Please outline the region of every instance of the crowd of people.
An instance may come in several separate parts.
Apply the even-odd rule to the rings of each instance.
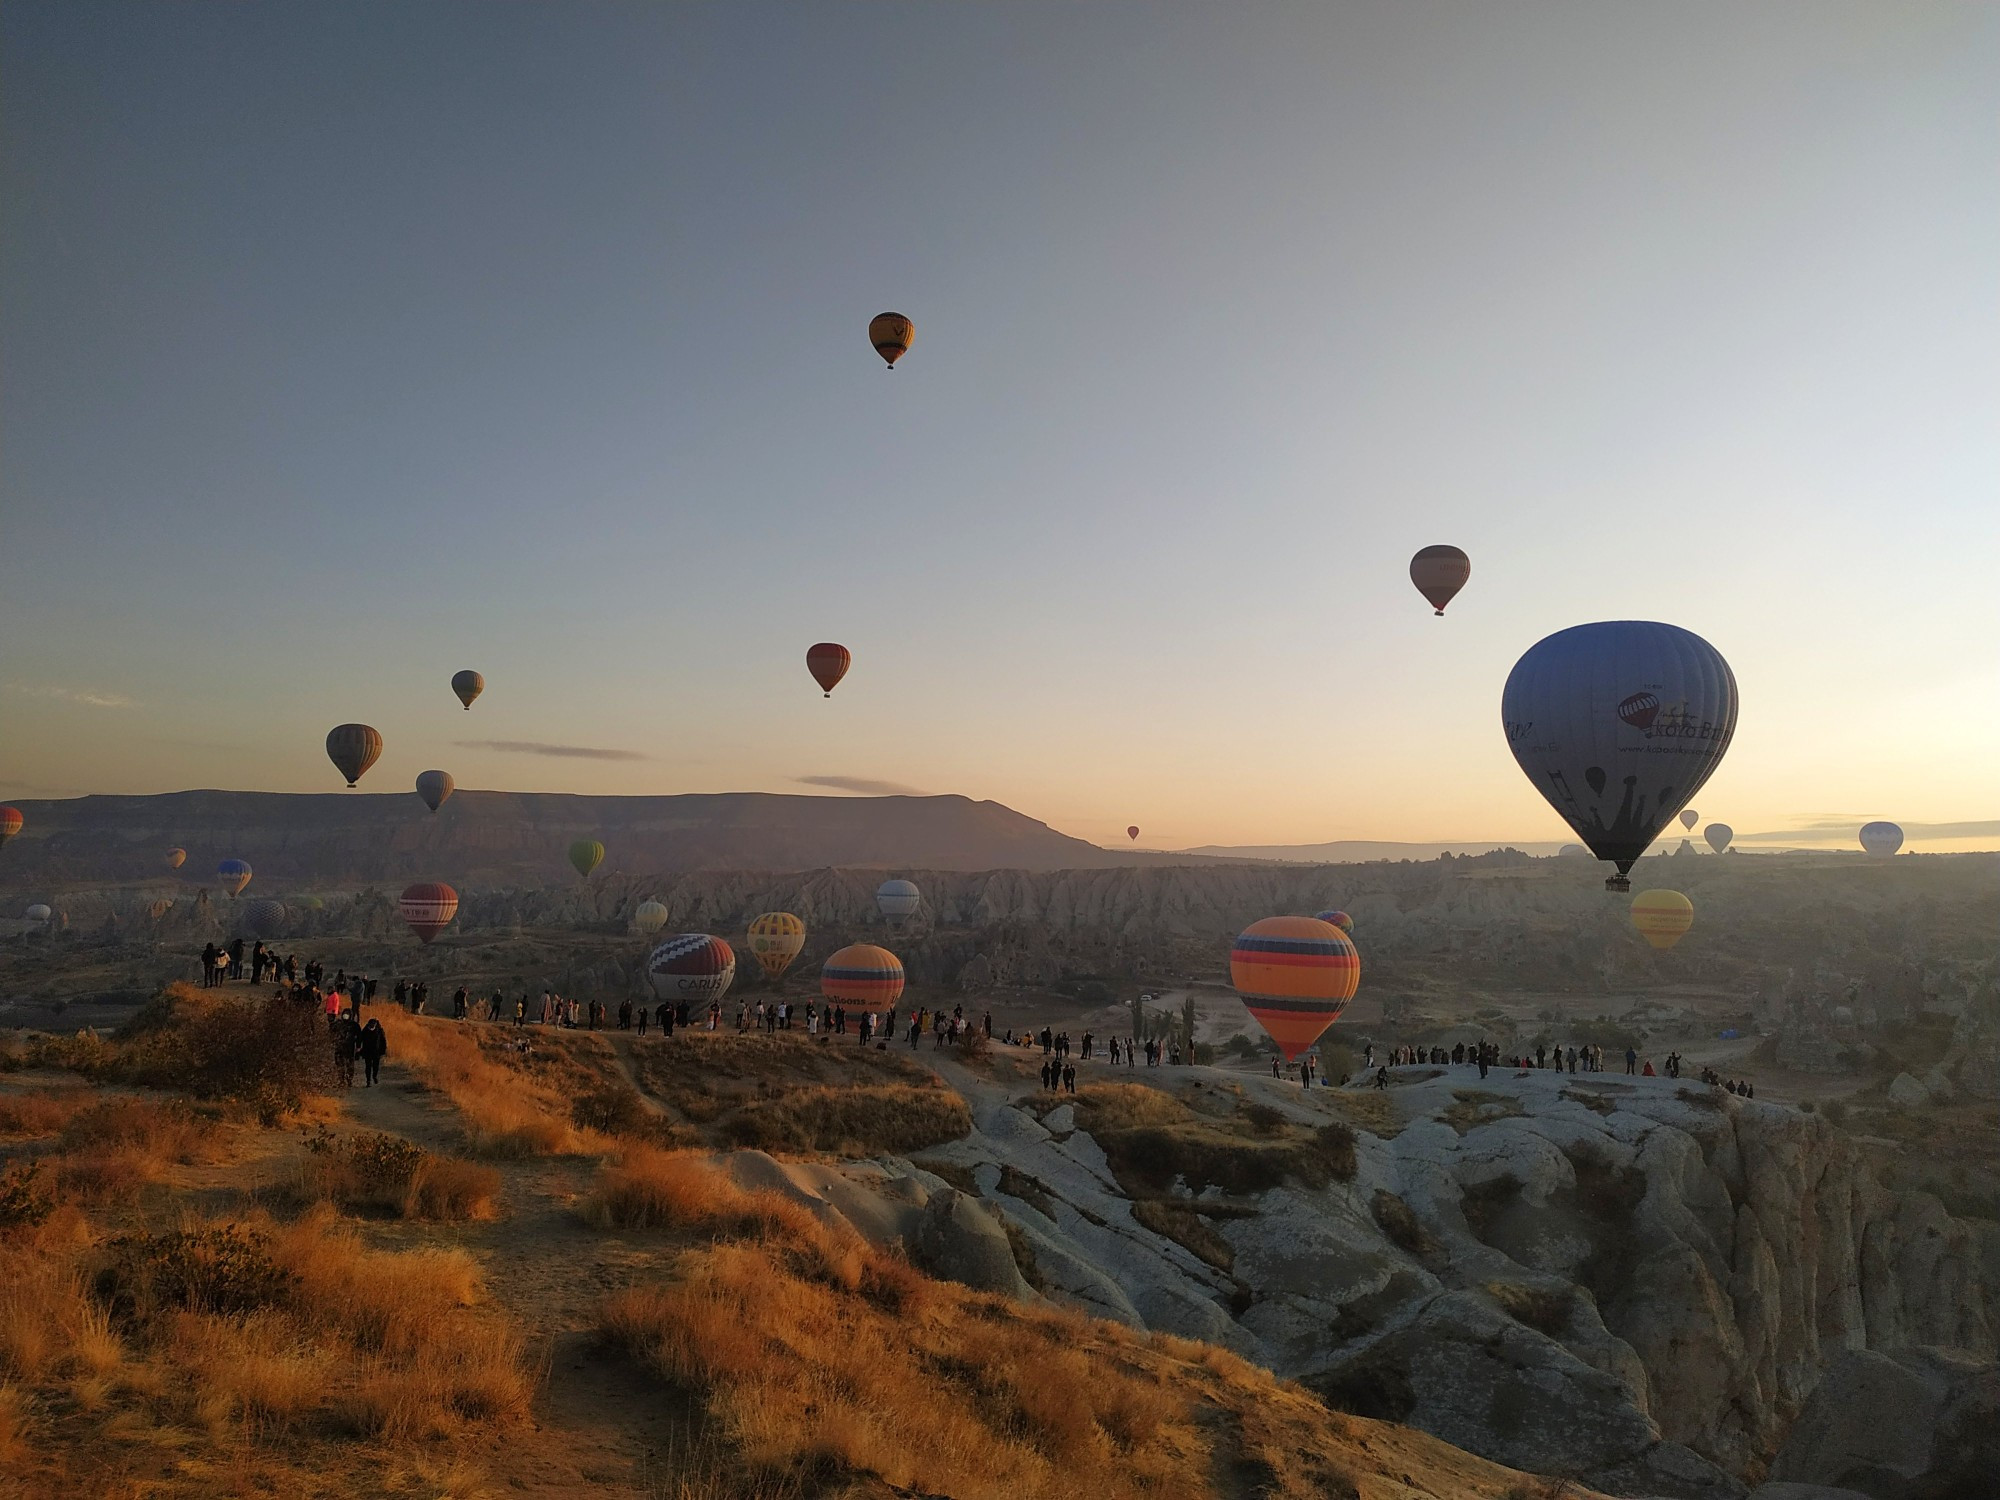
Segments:
[[[388,1040],[378,1020],[362,1020],[363,1007],[377,997],[377,980],[340,968],[329,983],[320,960],[305,962],[239,937],[226,945],[206,944],[201,955],[204,988],[246,978],[255,986],[269,981],[300,1004],[322,1011],[333,1034],[337,1067],[351,1087],[357,1060],[369,1086],[377,1080]],[[1374,1042],[1364,1043],[1362,1071],[1379,1090],[1389,1087],[1389,1068],[1407,1066],[1473,1066],[1484,1079],[1492,1069],[1549,1070],[1572,1075],[1604,1072],[1605,1048],[1597,1043],[1547,1044],[1503,1057],[1498,1042],[1394,1046],[1386,1050],[1378,1067]],[[898,1010],[850,1012],[840,1004],[744,1000],[734,1010],[737,1033],[803,1030],[809,1036],[855,1035],[863,1047],[898,1035]],[[451,997],[451,1018],[593,1030],[608,1028],[614,1013],[600,1000],[581,1001],[544,987],[538,1001],[524,992],[510,1002],[499,988],[482,1001],[461,984]],[[1085,1032],[1075,1045],[1066,1030],[1005,1030],[1002,1044],[1043,1052],[1042,1087],[1075,1093],[1074,1049],[1083,1062],[1099,1055],[1095,1033]],[[625,999],[615,1008],[616,1027],[645,1036],[653,1026],[666,1038],[693,1025],[713,1033],[726,1022],[719,1000],[693,1011],[688,1001],[648,1003]],[[995,1039],[990,1010],[975,1023],[960,1004],[950,1009],[915,1006],[907,1014],[907,1041],[914,1050],[928,1034],[936,1049],[961,1043],[970,1034]],[[1185,1058],[1178,1038],[1122,1039],[1113,1035],[1104,1049],[1110,1066],[1181,1066]],[[1660,1068],[1629,1045],[1622,1058],[1627,1076],[1681,1078],[1684,1059],[1670,1051]],[[392,1002],[413,1015],[426,1014],[431,989],[426,981],[397,979]],[[1292,1076],[1306,1089],[1321,1081],[1317,1053],[1309,1053],[1290,1064]],[[1753,1099],[1754,1085],[1702,1068],[1701,1082]],[[1272,1078],[1286,1077],[1283,1060],[1272,1057]],[[1345,1074],[1330,1086],[1346,1085]]]

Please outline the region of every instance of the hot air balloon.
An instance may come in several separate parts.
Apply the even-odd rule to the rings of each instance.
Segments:
[[[799,917],[787,912],[768,912],[753,919],[748,929],[748,946],[769,980],[775,983],[781,979],[803,948],[806,938],[805,924]]]
[[[845,646],[836,643],[822,642],[809,647],[806,657],[809,672],[823,690],[823,696],[830,698],[831,691],[843,678],[851,663],[851,654]]]
[[[331,761],[346,779],[348,787],[354,787],[360,777],[380,758],[384,742],[378,731],[368,725],[351,723],[337,726],[326,736],[326,751]]]
[[[869,341],[890,368],[907,352],[913,338],[913,325],[910,319],[896,312],[885,312],[872,319],[868,331]]]
[[[1571,858],[1576,857],[1587,858],[1591,857],[1591,851],[1581,845],[1575,844],[1565,844],[1560,847],[1558,853],[1560,857]]]
[[[1733,830],[1731,826],[1724,823],[1711,822],[1704,831],[1704,837],[1714,852],[1720,854],[1728,848],[1733,838]]]
[[[885,916],[894,919],[907,918],[917,910],[921,899],[919,888],[912,882],[902,879],[891,879],[883,882],[877,889],[876,896],[878,907]]]
[[[1470,578],[1470,564],[1468,556],[1459,548],[1448,545],[1425,546],[1413,556],[1409,569],[1412,581],[1421,594],[1433,605],[1435,614],[1442,616],[1446,606]]]
[[[582,839],[571,843],[568,852],[569,861],[582,877],[587,878],[604,858],[605,850],[601,842],[590,839]]]
[[[302,910],[319,911],[325,909],[325,902],[319,895],[308,894],[293,898],[292,905]]]
[[[1315,920],[1326,922],[1347,933],[1352,933],[1353,921],[1350,915],[1343,910],[1333,909],[1315,913]]]
[[[7,841],[21,832],[24,825],[24,818],[19,809],[9,805],[0,807],[0,846],[4,846]]]
[[[484,690],[484,678],[480,673],[466,668],[455,673],[451,680],[451,689],[461,702],[468,712],[473,702]]]
[[[652,951],[647,961],[647,980],[657,999],[672,1003],[708,1004],[720,999],[730,987],[735,973],[735,956],[730,946],[722,939],[703,933],[683,933],[668,939]]]
[[[31,922],[46,923],[50,921],[53,915],[52,909],[46,904],[36,903],[28,906],[24,912],[24,917]]]
[[[669,919],[669,909],[657,900],[649,900],[640,904],[634,913],[633,924],[637,931],[643,934],[655,933],[663,928]]]
[[[1690,901],[1682,892],[1656,889],[1641,892],[1632,902],[1631,913],[1634,925],[1649,944],[1660,951],[1670,949],[1690,930],[1695,912]]]
[[[1873,821],[1864,825],[1859,832],[1859,840],[1862,848],[1870,856],[1886,858],[1894,856],[1899,850],[1904,840],[1904,834],[1899,825],[1888,821]]]
[[[1714,772],[1729,746],[1737,718],[1737,685],[1727,662],[1702,638],[1678,627],[1654,622],[1620,621],[1575,626],[1547,637],[1519,658],[1503,689],[1502,714],[1509,745],[1523,771],[1597,858],[1617,865],[1607,889],[1629,890],[1628,869]]]
[[[165,917],[172,909],[176,902],[171,898],[160,898],[149,904],[148,913],[151,918],[156,921]]]
[[[187,854],[184,848],[174,847],[165,851],[164,860],[167,868],[171,870],[180,868],[187,858]]]
[[[904,970],[896,956],[884,948],[870,944],[854,944],[836,951],[824,964],[821,977],[822,996],[849,1009],[877,1012],[893,1007],[904,989]]]
[[[251,882],[253,871],[246,861],[231,858],[220,861],[217,867],[218,880],[233,898],[238,895]]]
[[[242,913],[242,920],[250,932],[261,937],[275,936],[282,930],[288,914],[284,904],[274,899],[262,898],[245,903]]]
[[[423,944],[428,945],[454,920],[459,904],[458,894],[450,885],[438,882],[412,884],[402,892],[398,902],[399,913]]]
[[[415,782],[417,793],[434,814],[455,789],[455,781],[449,774],[441,770],[427,770],[420,773]]]
[[[1698,813],[1693,809],[1683,809],[1679,816],[1680,822],[1685,829],[1692,830],[1698,820]]]
[[[1137,825],[1132,825],[1127,827],[1128,838],[1133,841],[1137,840],[1141,831]]]
[[[1354,943],[1333,924],[1310,917],[1278,916],[1255,922],[1238,937],[1231,951],[1231,981],[1245,1005],[1289,1061],[1305,1050],[1338,1018],[1358,988],[1360,961]]]

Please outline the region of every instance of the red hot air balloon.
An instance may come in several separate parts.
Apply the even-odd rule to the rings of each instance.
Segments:
[[[1446,606],[1470,578],[1470,562],[1466,554],[1455,546],[1434,545],[1422,548],[1413,556],[1409,570],[1412,581],[1422,595],[1433,605],[1435,614],[1442,616]]]
[[[824,642],[811,646],[806,655],[806,662],[810,673],[823,690],[823,695],[829,698],[833,688],[843,679],[851,663],[851,654],[845,646],[835,643]]]
[[[359,777],[379,759],[383,748],[383,740],[379,732],[366,724],[350,723],[337,726],[326,736],[326,751],[331,761],[344,776],[348,787],[356,787]]]
[[[1132,825],[1127,827],[1128,838],[1136,842],[1141,831],[1137,825]]]
[[[21,831],[24,825],[24,817],[18,809],[10,805],[0,807],[0,846],[4,846],[6,842]]]
[[[1640,730],[1650,728],[1657,718],[1660,708],[1660,701],[1654,693],[1640,692],[1628,696],[1617,705],[1616,712],[1620,720]]]
[[[398,905],[399,913],[424,945],[428,945],[452,922],[458,908],[459,898],[455,890],[447,884],[431,882],[411,885],[402,892]]]

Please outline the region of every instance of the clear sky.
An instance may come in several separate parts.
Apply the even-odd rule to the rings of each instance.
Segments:
[[[998,799],[1082,837],[1149,844],[1566,836],[1506,751],[1497,703],[1510,664],[1541,635],[1586,619],[1663,618],[1706,635],[1734,665],[1744,705],[1732,753],[1696,805],[1742,831],[1972,823],[1972,838],[1918,847],[2000,847],[2000,604],[2000,8],[1985,4],[1331,5],[95,3],[8,0],[0,32],[0,796],[226,787],[336,789],[323,732],[359,718],[389,741],[365,788],[390,791],[437,765],[466,785],[628,793],[885,785]],[[1473,581],[1440,621],[1407,582],[1409,554],[1441,540],[1472,554]],[[914,350],[885,374],[864,327],[890,307],[915,319]],[[801,659],[820,638],[854,649],[850,679],[822,701]],[[486,673],[487,697],[463,714],[446,686],[461,665]]]

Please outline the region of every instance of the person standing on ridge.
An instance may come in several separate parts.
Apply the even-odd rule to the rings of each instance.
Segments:
[[[371,1087],[378,1083],[381,1063],[388,1049],[386,1034],[379,1020],[372,1017],[361,1030],[358,1039],[358,1049],[363,1063],[365,1086]]]

